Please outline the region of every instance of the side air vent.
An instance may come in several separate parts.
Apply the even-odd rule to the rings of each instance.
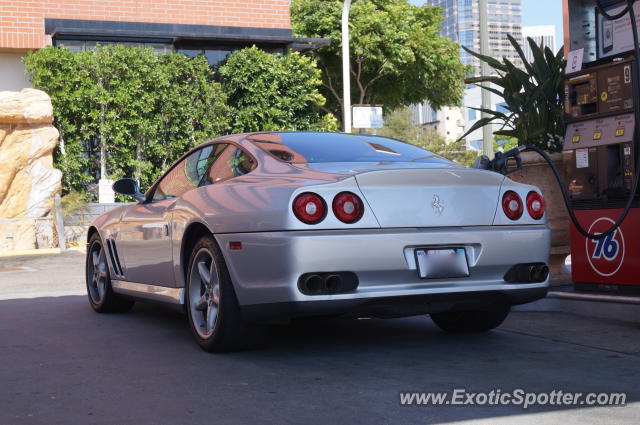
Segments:
[[[118,255],[115,242],[111,239],[107,239],[107,242],[109,254],[114,270],[115,274],[119,276],[124,276],[121,264]]]

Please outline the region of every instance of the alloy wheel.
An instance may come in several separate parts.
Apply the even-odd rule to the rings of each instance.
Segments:
[[[201,248],[194,257],[189,278],[189,305],[191,317],[195,328],[199,336],[204,339],[208,338],[213,334],[218,316],[220,297],[220,285],[218,273],[212,253],[206,248]]]
[[[89,252],[89,259],[87,267],[87,275],[88,289],[91,299],[95,304],[99,304],[103,300],[105,295],[108,276],[106,258],[103,245],[99,241],[95,241],[91,246]]]

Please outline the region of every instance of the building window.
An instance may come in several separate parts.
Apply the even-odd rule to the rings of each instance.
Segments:
[[[236,51],[249,46],[240,44],[226,45],[218,44],[217,46],[214,42],[202,40],[204,41],[197,41],[187,44],[181,43],[174,47],[177,52],[183,53],[190,57],[194,57],[198,55],[204,55],[209,63],[212,67],[217,67],[225,62],[228,56],[232,53]],[[258,45],[257,47],[269,53],[276,54],[284,54],[285,50],[284,47],[262,46]]]
[[[482,151],[483,149],[483,140],[474,140],[469,142],[468,143],[468,147],[476,151]]]
[[[204,55],[210,65],[214,67],[217,67],[224,62],[229,55],[238,49],[238,47],[213,47],[209,48],[200,48],[196,49],[188,48],[180,48],[175,51],[182,53],[186,55],[191,58],[200,55]]]
[[[506,114],[508,114],[511,112],[507,109],[507,105],[505,102],[501,102],[503,103],[496,104],[496,111],[499,112]]]
[[[85,50],[92,49],[102,46],[113,45],[130,45],[140,47],[147,47],[152,48],[157,51],[163,53],[169,52],[173,50],[172,44],[153,42],[118,41],[116,40],[92,40],[70,39],[56,39],[54,43],[55,46],[68,48],[71,52],[80,52]]]
[[[468,111],[468,120],[471,121],[476,121],[477,119],[477,111],[474,109],[469,108]]]
[[[73,52],[79,52],[104,46],[111,45],[129,45],[139,47],[151,48],[160,53],[168,53],[174,51],[182,53],[191,58],[200,55],[204,55],[211,66],[216,67],[223,63],[230,54],[238,50],[249,46],[240,44],[234,45],[224,45],[218,44],[214,41],[200,41],[188,44],[180,44],[176,46],[170,43],[124,40],[93,40],[71,39],[57,39],[53,41],[55,46],[66,48]],[[261,49],[272,54],[284,54],[286,49],[282,46],[257,46]]]

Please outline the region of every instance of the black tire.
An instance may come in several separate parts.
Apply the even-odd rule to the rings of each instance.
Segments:
[[[190,254],[187,273],[185,281],[185,306],[191,330],[197,342],[203,350],[210,352],[225,352],[246,350],[254,348],[264,341],[264,329],[247,323],[243,320],[239,305],[231,279],[222,254],[212,235],[204,235],[195,243]],[[208,311],[201,311],[194,307],[194,300],[204,298],[207,287],[196,264],[206,258],[205,253],[210,254],[213,262],[213,267],[208,263],[210,273],[215,267],[213,279],[217,278],[217,305],[215,321],[211,330],[207,324]],[[194,292],[199,288],[199,293]]]
[[[487,308],[475,310],[435,313],[430,314],[432,319],[438,327],[445,331],[455,333],[474,333],[485,332],[495,328],[502,324],[510,312],[510,305],[501,304],[492,306]]]
[[[101,313],[124,313],[130,311],[135,303],[134,301],[120,297],[113,292],[107,259],[106,249],[98,233],[94,233],[91,237],[88,244],[85,267],[85,272],[87,292],[89,302],[94,311]],[[104,285],[101,294],[97,287],[97,283],[93,280],[96,267],[93,261],[94,252],[100,250],[104,263],[101,267],[102,273],[100,279],[104,280],[98,284]]]

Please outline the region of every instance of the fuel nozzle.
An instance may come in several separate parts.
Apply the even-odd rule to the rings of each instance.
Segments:
[[[497,172],[506,175],[522,168],[522,160],[519,154],[527,148],[524,146],[519,146],[517,147],[505,152],[496,152],[493,159],[489,159],[489,157],[485,155],[480,156],[473,162],[473,168],[485,169]]]

